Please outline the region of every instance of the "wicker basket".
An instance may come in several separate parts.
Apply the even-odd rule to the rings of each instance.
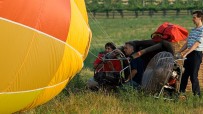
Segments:
[[[199,81],[201,90],[203,90],[203,61],[200,66],[200,68],[198,76]],[[182,46],[183,46],[186,41],[182,41],[175,43],[171,43],[173,47],[175,52],[179,51]],[[192,90],[192,86],[189,78],[188,80],[187,91],[191,91]]]

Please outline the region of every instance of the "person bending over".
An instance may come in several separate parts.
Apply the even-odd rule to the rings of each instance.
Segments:
[[[133,56],[131,55],[135,53],[135,46],[134,46],[135,44],[134,43],[130,41],[131,42],[126,42],[124,46],[124,51],[126,56],[132,58],[132,59],[130,61],[130,66],[131,70],[129,74],[128,72],[125,82],[128,84],[132,84],[134,88],[135,87],[139,87],[137,86],[141,85],[142,76],[144,71],[144,65],[143,61],[140,57],[136,58],[134,58],[130,57]]]

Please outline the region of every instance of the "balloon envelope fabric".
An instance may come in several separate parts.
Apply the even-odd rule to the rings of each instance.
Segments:
[[[1,52],[0,61],[0,101],[0,113],[11,113],[29,109],[48,101],[58,94],[73,77],[77,73],[80,71],[83,66],[83,62],[87,55],[89,48],[92,34],[88,24],[88,19],[84,0],[0,0],[0,54]]]

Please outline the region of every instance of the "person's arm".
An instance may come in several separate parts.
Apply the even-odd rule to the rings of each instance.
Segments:
[[[97,58],[94,63],[93,66],[94,69],[98,66],[99,62],[97,61],[101,61]]]
[[[187,41],[178,52],[178,53],[182,53],[183,51],[187,49]]]
[[[193,45],[192,47],[187,50],[186,51],[183,55],[183,59],[184,58],[190,53],[194,50],[199,46],[199,44],[201,43],[196,41]]]
[[[132,59],[130,63],[131,71],[131,72],[128,76],[125,82],[127,82],[134,78],[138,71],[137,70],[139,66],[138,67],[138,63],[137,59]]]
[[[178,50],[176,54],[175,52],[175,57],[178,58],[186,58],[182,56],[184,55],[181,53],[187,49],[187,45],[188,41],[187,40],[185,44],[184,42],[184,44],[179,51]]]
[[[94,64],[94,69],[97,69],[95,68],[99,69],[103,67],[103,64],[99,64],[98,66],[98,64]]]
[[[99,54],[97,58],[94,62],[93,66],[94,70],[96,68],[101,68],[102,66],[103,65],[99,63],[103,62],[102,61],[101,58],[102,60],[103,54]],[[98,64],[100,64],[99,67]]]
[[[133,79],[137,73],[137,71],[138,70],[134,69],[132,71],[131,69],[131,74],[129,74],[127,80],[124,82],[127,82]]]

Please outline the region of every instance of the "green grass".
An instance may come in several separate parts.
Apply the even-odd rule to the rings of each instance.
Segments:
[[[110,113],[143,114],[199,114],[203,112],[203,100],[193,96],[190,91],[188,94],[187,100],[183,101],[169,101],[161,99],[156,99],[154,98],[135,91],[130,88],[126,91],[121,90],[117,93],[106,93],[101,91],[97,92],[91,92],[86,89],[86,82],[89,78],[93,76],[92,64],[98,52],[102,50],[105,43],[111,41],[115,42],[117,46],[118,45],[123,45],[125,41],[134,40],[150,39],[150,35],[154,32],[159,25],[166,21],[173,23],[178,24],[184,27],[189,30],[193,25],[191,17],[187,17],[157,17],[149,18],[145,17],[126,19],[99,19],[95,20],[91,19],[89,21],[91,28],[93,32],[93,38],[91,44],[90,52],[85,62],[85,66],[81,72],[71,80],[66,89],[62,91],[59,95],[47,103],[25,112],[23,113],[32,114],[67,114],[71,113],[76,114],[81,114],[85,113],[90,114],[110,114]]]
[[[158,16],[160,17],[152,17],[154,18],[146,17],[133,18],[127,19],[128,18],[122,19],[119,18],[115,19],[96,19],[90,18],[89,21],[93,34],[93,38],[91,44],[90,52],[87,59],[86,58],[85,65],[90,68],[92,64],[94,59],[98,52],[102,50],[104,47],[105,43],[106,43],[110,41],[114,42],[117,46],[121,46],[122,45],[127,41],[133,40],[137,40],[150,39],[152,34],[162,23],[167,22],[168,22],[180,25],[184,27],[189,30],[194,26],[192,20],[193,19],[189,16],[183,16],[175,17],[177,16],[167,17],[162,17]]]

